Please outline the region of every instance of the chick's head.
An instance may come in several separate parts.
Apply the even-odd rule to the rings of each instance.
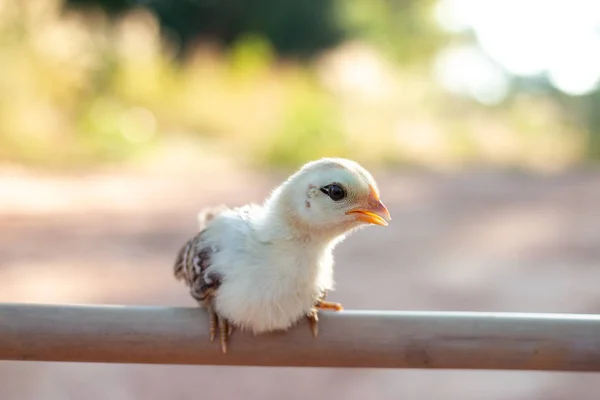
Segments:
[[[301,221],[304,225],[312,229],[325,230],[331,229],[342,233],[361,226],[372,224],[386,226],[391,219],[389,212],[379,197],[379,192],[376,182],[370,173],[356,162],[350,160],[337,158],[326,158],[307,163],[286,182],[282,188],[282,195],[287,201],[289,208],[288,212],[293,214],[294,219]]]

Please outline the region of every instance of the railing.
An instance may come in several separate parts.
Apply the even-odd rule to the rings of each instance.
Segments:
[[[305,321],[288,332],[254,336],[237,330],[230,339],[229,354],[221,354],[219,344],[208,341],[208,320],[203,310],[192,308],[105,306],[69,306],[0,304],[0,359],[7,360],[220,365],[400,368],[549,370],[562,371],[600,371],[600,315],[547,314],[348,311],[337,313],[321,312],[319,337],[314,339]]]

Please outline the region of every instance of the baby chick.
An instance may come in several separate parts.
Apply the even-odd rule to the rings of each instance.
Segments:
[[[376,182],[369,172],[354,161],[337,158],[325,158],[306,164],[272,192],[263,205],[249,205],[237,208],[220,207],[201,211],[199,217],[200,232],[186,243],[179,252],[174,267],[175,276],[186,283],[193,298],[208,311],[210,319],[210,341],[214,340],[218,327],[222,351],[226,354],[228,338],[234,326],[257,333],[288,329],[302,318],[308,318],[314,337],[318,334],[318,309],[342,310],[341,304],[324,301],[326,293],[333,288],[333,249],[346,235],[360,227],[372,224],[386,226],[391,219],[388,211],[380,200]]]

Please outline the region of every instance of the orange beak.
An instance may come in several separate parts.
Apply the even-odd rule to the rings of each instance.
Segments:
[[[356,214],[357,219],[364,222],[383,226],[387,226],[389,221],[391,221],[391,217],[389,211],[381,201],[373,188],[371,188],[371,192],[368,198],[367,205],[366,207],[360,207],[347,211],[346,214]]]

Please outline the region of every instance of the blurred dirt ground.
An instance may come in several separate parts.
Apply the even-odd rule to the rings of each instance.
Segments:
[[[492,171],[467,171],[455,174],[407,173],[376,173],[384,199],[394,218],[389,228],[368,228],[350,237],[337,249],[336,290],[330,297],[352,309],[466,310],[600,313],[600,171],[567,172],[551,176]],[[103,303],[193,306],[193,302],[170,272],[175,251],[195,230],[197,210],[206,205],[225,203],[234,205],[263,199],[280,178],[230,170],[220,174],[203,170],[186,173],[102,173],[66,177],[34,176],[15,172],[0,174],[0,302]],[[456,371],[292,369],[0,362],[0,396],[1,400],[58,399],[189,399],[193,398],[254,399],[420,399],[507,400],[598,399],[600,379],[593,374]]]

